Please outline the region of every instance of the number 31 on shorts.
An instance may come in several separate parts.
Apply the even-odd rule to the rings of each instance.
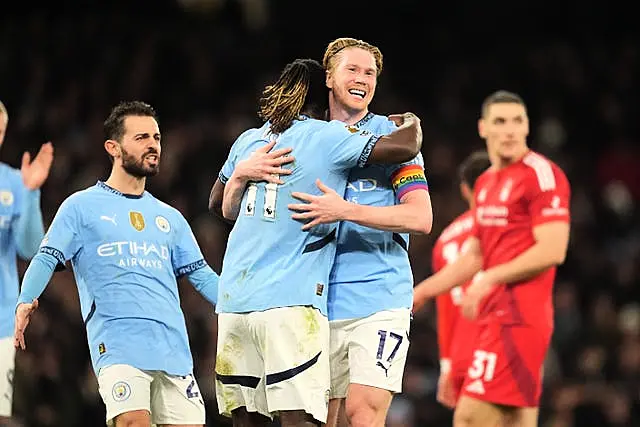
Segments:
[[[482,378],[483,382],[488,382],[492,380],[494,376],[497,361],[497,357],[496,353],[488,352],[481,350],[476,350],[474,353],[474,360],[468,371],[468,376],[473,380]]]

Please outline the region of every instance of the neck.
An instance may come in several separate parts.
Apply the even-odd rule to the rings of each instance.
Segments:
[[[489,155],[492,166],[495,170],[500,170],[518,162],[529,152],[529,148],[525,145],[524,148],[520,150],[517,154],[511,157],[504,157],[500,156],[496,153],[497,154],[491,154]]]
[[[124,194],[138,195],[142,195],[145,189],[146,179],[145,177],[139,178],[128,174],[122,167],[116,166],[114,163],[110,176],[104,183]]]
[[[354,110],[347,107],[342,104],[338,103],[335,99],[331,93],[330,95],[329,101],[330,111],[330,120],[338,120],[349,125],[354,125],[365,117],[368,113],[368,109],[366,108],[363,110]]]

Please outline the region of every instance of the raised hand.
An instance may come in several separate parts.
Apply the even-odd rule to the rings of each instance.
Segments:
[[[51,142],[43,144],[35,158],[31,162],[31,157],[29,152],[25,152],[23,155],[21,167],[21,172],[24,185],[31,190],[39,189],[43,185],[47,178],[54,158],[54,149]]]

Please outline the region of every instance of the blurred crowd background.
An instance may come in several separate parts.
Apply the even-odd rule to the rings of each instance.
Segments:
[[[159,0],[155,1],[57,2],[41,7],[15,3],[16,11],[0,13],[0,97],[10,113],[8,132],[0,159],[16,167],[24,149],[34,153],[42,142],[54,141],[55,162],[41,198],[47,225],[64,197],[107,177],[111,166],[103,148],[102,124],[112,106],[122,100],[138,99],[151,103],[159,112],[163,146],[161,174],[150,181],[149,191],[181,210],[190,222],[209,263],[219,272],[229,228],[207,212],[208,193],[233,141],[245,129],[259,123],[255,110],[261,87],[295,57],[321,58],[325,47],[334,37],[359,37],[381,48],[385,61],[372,111],[383,114],[411,111],[421,116],[424,133],[423,151],[435,216],[432,236],[411,238],[410,253],[416,282],[430,274],[431,245],[442,229],[465,208],[457,192],[456,165],[472,150],[484,147],[475,130],[482,99],[497,88],[519,92],[528,103],[531,127],[530,145],[564,167],[572,185],[572,234],[568,260],[560,270],[556,285],[556,330],[547,365],[540,425],[551,427],[601,427],[640,426],[640,222],[637,215],[640,196],[639,112],[640,38],[626,9],[566,2],[511,3],[506,9],[485,2],[437,4],[409,0],[353,5],[343,2],[298,2],[283,0]],[[42,298],[27,336],[28,350],[17,355],[14,402],[17,426],[104,426],[104,411],[90,363],[74,280],[70,272],[57,273]],[[443,426],[451,424],[451,413],[434,402],[438,371],[433,306],[415,317],[403,394],[395,398],[386,424],[391,427]],[[209,304],[186,283],[181,283],[182,304],[186,315],[199,384],[207,400],[208,426],[230,425],[217,416],[212,376],[215,358],[216,319]]]

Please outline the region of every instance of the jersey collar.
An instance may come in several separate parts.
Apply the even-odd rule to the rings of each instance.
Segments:
[[[126,194],[119,191],[111,187],[102,181],[98,181],[96,185],[100,188],[113,194],[124,197],[132,199],[139,199],[143,197],[144,193],[139,195],[131,194]]]

